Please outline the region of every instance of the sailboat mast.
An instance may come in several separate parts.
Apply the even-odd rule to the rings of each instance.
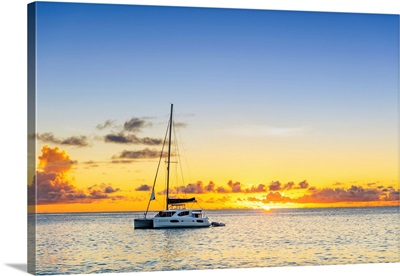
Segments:
[[[169,190],[170,169],[170,165],[171,147],[172,127],[173,106],[173,104],[171,104],[170,118],[169,129],[169,135],[168,150],[167,169],[167,180],[166,199],[166,210],[168,210],[168,206]]]

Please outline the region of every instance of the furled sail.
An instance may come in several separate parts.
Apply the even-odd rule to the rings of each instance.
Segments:
[[[168,198],[168,204],[176,204],[183,203],[192,202],[196,202],[196,200],[193,196],[193,198],[186,199],[174,198]]]

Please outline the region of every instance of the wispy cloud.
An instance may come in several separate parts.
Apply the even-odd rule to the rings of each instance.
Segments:
[[[188,124],[184,122],[175,122],[174,125],[176,128],[186,128]]]
[[[72,136],[65,138],[56,138],[53,133],[49,132],[45,133],[35,135],[39,141],[46,143],[52,143],[54,144],[68,146],[85,147],[89,146],[88,140],[87,136]]]
[[[103,129],[115,126],[115,120],[106,120],[104,123],[100,124],[99,124],[95,127],[100,130],[104,130]]]
[[[138,118],[134,117],[124,123],[123,128],[125,131],[134,132],[138,132],[142,130],[143,128],[152,126],[152,123],[145,120],[147,119],[143,118]]]
[[[140,138],[133,134],[127,134],[127,135],[121,132],[117,134],[108,134],[104,136],[104,140],[105,142],[122,144],[133,144],[154,145],[159,145],[162,143],[162,139],[146,137],[142,138]]]
[[[112,159],[148,159],[159,158],[161,153],[161,152],[155,149],[144,148],[146,149],[135,151],[123,150],[122,152],[118,154],[113,156]]]

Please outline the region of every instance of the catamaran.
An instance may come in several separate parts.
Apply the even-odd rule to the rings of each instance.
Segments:
[[[171,152],[172,131],[173,123],[173,103],[171,106],[170,117],[161,152],[151,194],[144,217],[134,218],[134,229],[141,229],[166,228],[190,228],[207,227],[211,226],[209,219],[201,208],[197,209],[186,209],[186,204],[191,203],[195,203],[197,202],[195,198],[170,198],[169,194],[170,178]],[[168,135],[167,171],[166,186],[166,200],[165,204],[166,206],[165,210],[160,211],[153,217],[148,217],[148,212],[151,201],[155,199],[155,186],[161,160],[164,156],[164,147],[166,143],[167,135]]]

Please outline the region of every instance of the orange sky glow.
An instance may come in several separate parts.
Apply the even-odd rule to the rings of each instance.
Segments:
[[[365,183],[343,183],[339,182],[323,186],[304,180],[296,182],[292,181],[287,182],[273,181],[263,184],[247,184],[227,179],[226,183],[218,183],[211,180],[190,182],[170,187],[170,195],[176,195],[190,197],[196,197],[197,201],[195,205],[207,209],[256,209],[269,210],[273,208],[306,208],[339,207],[386,206],[399,206],[399,191],[393,183],[381,183],[377,182]],[[103,212],[126,211],[142,211],[146,209],[151,190],[150,180],[146,183],[135,181],[127,181],[128,185],[123,185],[122,180],[120,186],[108,183],[93,182],[89,185],[81,182],[98,173],[98,169],[104,165],[87,162],[83,164],[71,158],[67,151],[59,148],[45,145],[41,149],[36,172],[36,190],[37,206],[30,204],[27,209],[31,212],[45,213],[50,212]],[[160,187],[156,192],[156,200],[151,202],[150,209],[154,211],[165,208],[165,189],[164,184],[156,184]],[[118,182],[121,167],[134,166],[130,164],[119,164],[110,175]],[[35,190],[31,182],[28,186],[29,201],[34,203]],[[132,175],[141,173],[130,170],[124,176],[132,179]],[[147,166],[154,168],[156,163],[150,162]]]

